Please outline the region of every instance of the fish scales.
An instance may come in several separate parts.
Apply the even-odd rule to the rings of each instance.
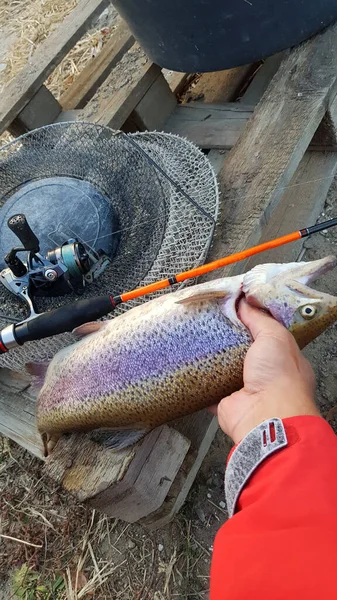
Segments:
[[[249,332],[233,325],[221,309],[221,300],[211,304],[204,302],[199,305],[187,308],[181,305],[179,311],[169,313],[165,321],[158,322],[151,320],[142,321],[138,327],[133,326],[126,337],[122,328],[114,328],[112,322],[102,335],[102,339],[85,339],[74,347],[71,357],[66,354],[59,362],[52,394],[46,400],[43,411],[38,412],[41,429],[52,421],[56,430],[60,427],[65,431],[90,425],[100,427],[103,421],[106,426],[114,426],[117,418],[120,426],[138,422],[150,428],[160,423],[174,419],[188,412],[193,412],[205,407],[205,395],[209,404],[218,401],[242,381],[242,361],[251,341]],[[152,407],[155,401],[156,407],[155,414]],[[77,378],[80,369],[82,378]],[[46,414],[47,424],[43,421]]]
[[[239,319],[237,313],[239,298],[244,295],[248,303],[267,310],[293,334],[300,347],[304,346],[337,320],[337,298],[310,288],[307,284],[336,265],[337,257],[327,257],[318,261],[297,263],[260,265],[243,275],[216,280],[162,296],[135,308],[111,320],[95,323],[88,323],[78,328],[78,334],[86,336],[81,341],[58,352],[47,368],[30,365],[29,371],[44,378],[38,399],[37,416],[40,433],[55,441],[65,432],[91,430],[95,435],[101,433],[110,447],[122,448],[134,443],[153,427],[192,413],[213,404],[242,387],[244,358],[252,342],[251,334]]]

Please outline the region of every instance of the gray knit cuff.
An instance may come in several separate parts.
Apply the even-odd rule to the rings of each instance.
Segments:
[[[225,492],[229,517],[233,516],[239,496],[245,485],[255,470],[265,459],[276,451],[288,445],[288,443],[283,423],[279,418],[273,418],[265,421],[248,433],[235,449],[229,461],[225,475]]]

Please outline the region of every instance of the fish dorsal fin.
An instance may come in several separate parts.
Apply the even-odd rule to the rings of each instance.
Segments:
[[[187,304],[197,303],[201,302],[214,300],[226,297],[229,292],[221,290],[210,290],[204,291],[197,292],[177,301],[175,302],[178,304],[189,305]]]
[[[85,323],[76,328],[72,331],[72,333],[76,338],[80,339],[86,336],[97,332],[101,329],[106,326],[106,322],[101,322],[93,321],[91,322]]]

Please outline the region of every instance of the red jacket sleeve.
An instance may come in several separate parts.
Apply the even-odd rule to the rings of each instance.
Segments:
[[[220,529],[215,540],[211,571],[211,587],[210,600],[300,600],[337,600],[337,438],[328,423],[319,417],[301,416],[283,419],[288,445],[265,460],[255,471],[241,493],[237,506],[237,512]]]

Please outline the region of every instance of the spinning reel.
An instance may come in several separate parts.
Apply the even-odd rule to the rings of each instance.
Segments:
[[[37,237],[30,227],[24,214],[16,214],[8,219],[8,227],[18,238],[22,245],[11,249],[4,259],[7,267],[0,272],[0,281],[12,293],[20,297],[29,305],[31,318],[37,315],[34,306],[34,296],[59,296],[74,292],[80,295],[83,291],[86,284],[94,281],[106,268],[111,261],[109,257],[100,250],[96,252],[76,239],[70,239],[60,246],[50,250],[43,256],[40,252],[40,245]],[[23,252],[27,253],[26,260],[22,260],[17,254]]]

